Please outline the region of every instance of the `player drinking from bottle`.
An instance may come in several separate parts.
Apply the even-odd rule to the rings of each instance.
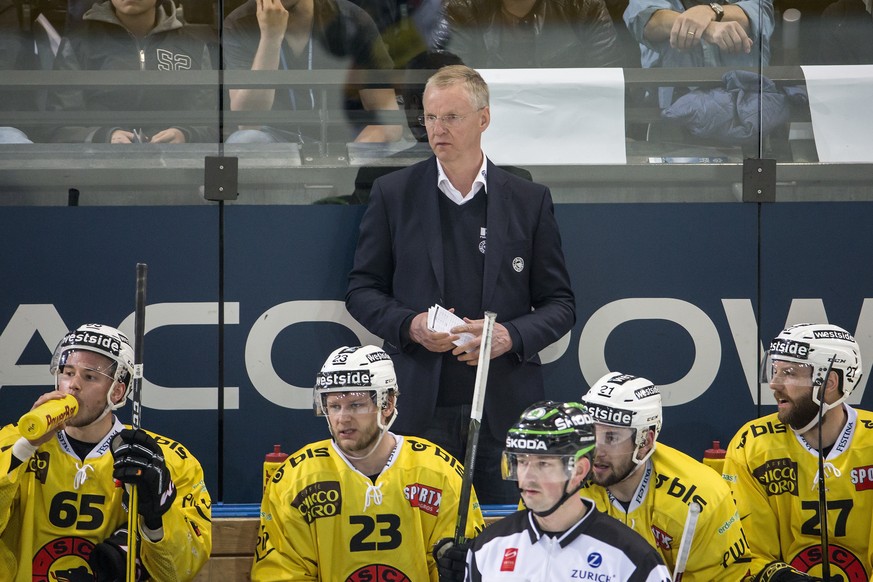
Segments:
[[[0,580],[19,582],[42,580],[125,580],[127,536],[126,488],[116,486],[116,481],[137,486],[140,536],[137,579],[177,581],[192,580],[209,557],[211,546],[210,499],[199,462],[181,444],[147,431],[125,428],[112,412],[122,407],[130,394],[135,352],[126,336],[113,327],[88,323],[65,335],[54,352],[50,369],[56,379],[55,390],[40,396],[33,407],[71,393],[78,401],[79,413],[35,441],[23,438],[14,424],[0,429]]]

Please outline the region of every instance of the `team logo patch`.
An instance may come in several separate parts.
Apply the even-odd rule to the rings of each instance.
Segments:
[[[517,257],[513,259],[512,264],[513,269],[517,272],[522,272],[524,268],[524,261],[522,257]]]
[[[856,490],[859,491],[873,489],[873,465],[869,465],[864,467],[859,467],[851,469],[851,480]]]
[[[831,579],[838,579],[842,573],[842,579],[852,582],[867,581],[867,575],[860,559],[847,549],[835,544],[829,544],[828,549]],[[797,554],[789,564],[800,571],[816,577],[821,577],[822,554],[820,545],[814,545],[806,548]]]
[[[665,531],[653,525],[651,528],[655,541],[657,547],[666,551],[670,551],[672,548],[673,537],[671,536]]]
[[[93,576],[87,564],[94,545],[91,541],[79,537],[70,536],[54,539],[46,544],[35,554],[32,566],[32,582],[93,582]]]
[[[335,516],[341,514],[342,499],[339,481],[327,481],[312,484],[301,490],[291,503],[292,507],[298,509],[307,524],[312,524],[316,519]]]
[[[437,516],[439,512],[442,494],[442,490],[425,485],[417,483],[408,485],[404,488],[404,495],[412,507],[416,507],[430,515]]]
[[[347,577],[345,582],[411,582],[410,578],[404,573],[398,569],[392,566],[381,564],[374,564],[359,568]]]
[[[38,451],[28,459],[25,471],[34,473],[36,479],[45,485],[47,476],[47,472],[50,460],[50,453]]]
[[[501,564],[500,571],[514,571],[518,555],[518,548],[507,548],[504,552],[503,558]]]
[[[753,470],[753,476],[764,488],[769,496],[779,495],[786,493],[797,496],[798,494],[797,475],[797,463],[788,458],[781,458],[770,460]]]

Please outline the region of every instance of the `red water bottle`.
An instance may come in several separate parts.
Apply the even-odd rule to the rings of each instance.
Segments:
[[[711,448],[705,450],[703,458],[703,463],[711,467],[720,475],[722,474],[726,453],[725,449],[720,448],[720,440],[714,440]]]
[[[289,455],[281,451],[281,444],[275,444],[273,452],[266,454],[263,469],[263,488],[265,489],[273,474],[287,458]]]

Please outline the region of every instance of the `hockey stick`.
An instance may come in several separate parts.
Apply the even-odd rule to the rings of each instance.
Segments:
[[[820,531],[822,558],[822,570],[821,577],[824,582],[830,582],[830,572],[827,504],[823,448],[823,419],[825,400],[825,392],[836,354],[830,360],[820,388],[819,396],[818,425],[818,467],[819,477],[818,481],[819,497]]]
[[[472,490],[472,486],[475,462],[487,383],[487,378],[490,362],[490,357],[493,329],[496,317],[496,313],[487,311],[484,314],[484,324],[481,339],[477,371],[475,381],[472,405],[464,463],[464,469],[454,541],[456,545],[462,544],[466,538],[465,533]]]
[[[691,548],[697,524],[698,518],[702,508],[697,502],[690,502],[689,508],[682,534],[673,574],[673,582],[680,582],[684,574]]]
[[[138,430],[141,426],[141,398],[143,371],[143,345],[147,276],[148,268],[146,263],[136,263],[136,288],[134,334],[134,373],[132,381],[132,398],[133,404],[131,420],[131,425],[134,430]],[[138,521],[138,498],[136,486],[132,484],[129,489],[128,510],[128,540],[126,578],[126,582],[136,582],[136,564]]]

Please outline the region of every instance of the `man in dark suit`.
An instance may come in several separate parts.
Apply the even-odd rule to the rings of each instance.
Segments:
[[[422,118],[434,157],[375,180],[362,223],[346,300],[347,310],[371,332],[383,338],[397,368],[399,389],[413,396],[394,428],[400,433],[414,433],[433,441],[461,460],[464,456],[484,310],[496,312],[488,386],[474,482],[481,503],[516,503],[519,491],[500,478],[500,459],[507,430],[528,405],[545,397],[538,352],[566,334],[575,322],[575,304],[548,188],[519,178],[496,167],[481,151],[481,136],[490,123],[487,85],[474,70],[458,64],[440,69],[429,79],[424,93]],[[427,309],[436,303],[453,310],[466,321],[446,334],[427,329]],[[475,338],[457,347],[453,342],[465,331]]]

